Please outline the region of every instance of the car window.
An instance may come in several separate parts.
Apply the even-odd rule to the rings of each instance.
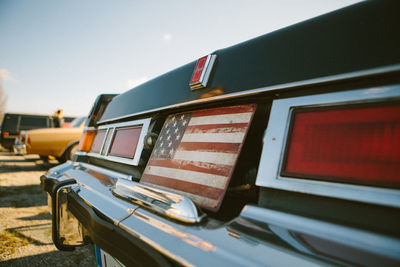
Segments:
[[[27,117],[21,116],[20,125],[20,130],[27,130],[37,128],[47,128],[47,121],[48,121],[46,117]]]
[[[9,132],[13,133],[17,132],[18,118],[18,116],[12,115],[5,115],[5,116],[2,123],[2,130],[5,132]]]
[[[82,124],[86,119],[86,117],[79,117],[81,118],[77,118],[72,121],[69,125],[68,128],[77,128],[81,126]]]

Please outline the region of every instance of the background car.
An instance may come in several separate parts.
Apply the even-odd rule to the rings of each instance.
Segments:
[[[86,121],[86,117],[81,117],[72,121],[67,128],[59,128],[39,129],[31,130],[21,133],[14,147],[20,150],[24,150],[25,148],[27,154],[39,154],[42,159],[46,159],[51,155],[61,162],[63,162],[71,159],[77,147]]]
[[[16,139],[22,130],[23,131],[41,128],[54,128],[54,122],[52,116],[46,115],[22,114],[10,113],[6,113],[2,122],[1,126],[0,143],[3,147],[7,149],[12,150]],[[75,117],[64,117],[64,121],[68,123],[75,119]]]

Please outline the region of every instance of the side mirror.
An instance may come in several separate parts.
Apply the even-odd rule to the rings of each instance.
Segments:
[[[84,230],[80,222],[76,218],[68,209],[68,202],[67,197],[68,193],[75,189],[79,187],[77,184],[67,184],[56,187],[53,193],[51,211],[52,209],[52,238],[55,245],[59,250],[70,251],[74,249],[75,247],[85,245]]]

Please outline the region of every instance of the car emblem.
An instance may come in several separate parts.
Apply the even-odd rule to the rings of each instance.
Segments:
[[[208,55],[198,59],[193,73],[189,84],[191,89],[191,90],[195,90],[200,89],[206,87],[216,58],[216,55]]]

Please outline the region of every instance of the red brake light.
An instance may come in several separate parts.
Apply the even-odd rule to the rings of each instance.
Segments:
[[[8,132],[4,132],[3,135],[5,137],[9,136],[9,133]]]
[[[142,126],[135,126],[137,127],[116,128],[114,138],[111,144],[111,149],[110,147],[109,155],[118,156],[128,158],[134,158],[134,157],[142,128]]]
[[[91,147],[91,151],[96,153],[100,153],[101,148],[106,134],[107,132],[107,130],[98,130],[96,136],[95,136]]]
[[[342,182],[400,188],[400,104],[381,106],[356,106],[344,108],[326,109],[300,109],[293,112],[291,133],[288,142],[285,162],[283,168],[282,175],[285,176]]]

